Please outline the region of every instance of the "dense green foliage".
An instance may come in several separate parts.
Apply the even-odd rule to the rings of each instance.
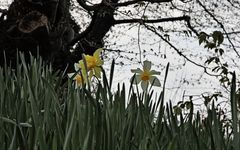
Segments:
[[[116,92],[111,92],[111,86],[113,75],[114,62],[112,66],[109,81],[105,74],[94,90],[90,88],[76,89],[72,86],[70,81],[64,84],[60,75],[52,72],[50,66],[45,66],[40,59],[32,59],[31,65],[24,63],[24,58],[22,55],[15,71],[6,67],[0,70],[0,150],[8,149],[10,150],[23,149],[27,149],[31,150],[36,149],[45,150],[49,149],[54,150],[60,149],[69,150],[87,150],[91,149],[96,150],[182,150],[233,149],[239,149],[240,145],[239,130],[239,124],[237,118],[237,105],[235,93],[235,78],[233,78],[231,97],[232,111],[233,120],[228,126],[219,109],[215,109],[214,102],[208,110],[205,118],[199,113],[194,113],[194,104],[189,110],[187,114],[174,114],[171,103],[164,105],[164,85],[159,97],[155,99],[152,91],[145,93],[141,93],[131,84],[130,90],[126,91],[124,86],[118,86]]]

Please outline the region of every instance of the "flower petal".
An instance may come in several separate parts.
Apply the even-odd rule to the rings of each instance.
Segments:
[[[80,81],[75,80],[75,89],[79,88],[83,88],[82,87],[84,83],[84,80]]]
[[[81,70],[81,74],[82,74],[84,80],[87,81],[87,71],[84,66]]]
[[[102,66],[104,63],[104,61],[100,59],[97,58],[97,66]]]
[[[78,67],[82,69],[85,68],[84,65],[84,64],[83,60],[80,60],[78,64]]]
[[[142,90],[145,91],[147,90],[149,83],[148,81],[142,81],[141,84]]]
[[[151,62],[146,60],[143,62],[143,69],[148,71],[151,70]]]
[[[141,75],[137,75],[135,76],[136,82],[138,85],[141,81]]]
[[[154,76],[153,75],[150,79],[150,83],[154,86],[156,86],[160,87],[161,85],[161,84],[158,78]]]
[[[97,78],[101,78],[101,71],[102,71],[100,67],[95,67],[94,70],[95,75]]]
[[[70,78],[74,78],[72,77],[76,74],[74,73],[69,73],[66,75]]]
[[[89,73],[88,78],[89,76],[90,81],[91,80],[94,74],[93,70],[90,70]]]
[[[74,63],[74,67],[75,71],[79,71],[80,67],[80,64],[78,63]]]
[[[100,57],[100,55],[103,49],[102,48],[98,48],[94,53],[93,55],[95,58]]]
[[[160,75],[160,72],[153,70],[152,70],[148,73],[151,75]]]
[[[130,81],[134,83],[132,84],[139,84],[141,82],[140,75],[135,75],[131,77]],[[134,81],[131,80],[135,79],[134,80]]]
[[[135,69],[131,69],[132,74],[133,73],[137,73],[141,74],[143,71],[139,68]]]

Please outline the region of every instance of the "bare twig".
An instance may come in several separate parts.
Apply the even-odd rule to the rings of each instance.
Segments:
[[[140,41],[140,34],[141,24],[139,24],[138,29],[138,43],[139,53],[139,57],[141,63],[142,61],[142,53]],[[148,2],[147,5],[145,7],[141,18],[143,18],[147,9],[147,8],[149,4]]]
[[[144,2],[157,3],[170,2],[173,0],[130,0],[132,1],[128,1],[120,3],[114,3],[110,4],[111,6],[118,7],[122,7],[132,5],[140,2]]]
[[[240,31],[235,31],[231,32],[223,33],[225,34],[229,34],[227,35],[234,34],[240,34]],[[235,47],[236,47],[236,46],[235,45]]]
[[[211,76],[215,76],[216,77],[220,75],[218,75],[212,74],[207,71],[207,67],[206,67],[202,65],[197,63],[190,59],[185,55],[176,47],[170,42],[166,39],[159,33],[155,30],[156,29],[148,25],[144,24],[144,25],[146,28],[147,29],[151,31],[157,35],[158,36],[171,47],[175,50],[178,54],[189,62],[199,67],[203,68],[205,73]]]
[[[178,17],[172,17],[168,18],[152,19],[147,20],[143,19],[133,19],[135,18],[131,19],[115,20],[114,24],[118,24],[131,23],[142,23],[140,24],[147,23],[156,23],[167,22],[180,21],[184,20],[185,21],[189,20],[189,17],[187,16],[182,16]]]

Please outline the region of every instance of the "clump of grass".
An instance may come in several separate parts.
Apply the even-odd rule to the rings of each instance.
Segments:
[[[153,92],[148,92],[140,93],[134,90],[132,83],[129,91],[127,92],[124,85],[118,85],[117,91],[113,93],[111,87],[113,77],[114,63],[111,70],[110,77],[106,77],[105,72],[101,81],[99,81],[95,92],[85,88],[75,90],[70,81],[62,86],[62,76],[52,71],[51,66],[45,65],[40,58],[36,59],[32,58],[30,64],[26,64],[22,55],[16,69],[12,70],[6,67],[0,69],[0,149],[7,149],[11,150],[22,149],[37,149],[44,150],[48,149],[55,150],[61,149],[68,150],[87,150],[91,149],[96,150],[168,150],[192,150],[215,149],[219,150],[224,149],[239,149],[239,122],[237,118],[237,104],[235,94],[235,76],[233,77],[232,84],[231,100],[232,108],[232,123],[228,127],[221,118],[220,110],[215,109],[214,104],[208,111],[207,118],[202,118],[200,113],[194,114],[194,107],[192,107],[187,115],[179,114],[175,114],[171,103],[164,105],[164,94],[165,84],[163,84],[163,90],[157,99],[153,99]]]

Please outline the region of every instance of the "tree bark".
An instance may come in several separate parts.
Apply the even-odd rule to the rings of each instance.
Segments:
[[[69,10],[70,4],[70,0],[47,0],[43,1],[19,0],[14,0],[10,6],[6,14],[1,15],[6,15],[6,19],[2,19],[0,22],[0,49],[1,65],[4,65],[5,62],[3,58],[6,56],[7,62],[12,64],[14,66],[16,59],[16,53],[18,50],[27,54],[31,52],[35,57],[38,53],[44,60],[53,64],[54,69],[59,69],[64,70],[67,66],[69,71],[73,71],[73,64],[81,59],[82,53],[93,54],[96,49],[103,46],[103,38],[113,24],[114,19],[113,16],[114,8],[102,3],[97,5],[94,10],[91,22],[87,29],[83,32],[79,33],[77,24],[72,20]],[[75,44],[77,44],[75,51],[71,54],[70,49]],[[26,58],[27,62],[28,58]]]
[[[10,6],[6,13],[2,13],[0,20],[0,65],[5,65],[4,57],[6,56],[8,65],[11,61],[13,68],[16,60],[16,52],[20,51],[26,54],[30,53],[35,56],[39,54],[46,62],[52,62],[54,70],[65,70],[67,67],[67,72],[74,71],[74,63],[79,61],[81,58],[83,53],[91,55],[99,48],[104,46],[103,39],[112,26],[121,22],[126,24],[130,20],[120,20],[118,21],[114,19],[114,13],[117,8],[123,6],[131,5],[140,1],[138,0],[134,0],[123,3],[119,3],[119,0],[102,0],[101,4],[88,5],[85,0],[77,0],[78,4],[92,14],[91,22],[84,32],[79,33],[79,28],[76,22],[71,18],[70,9],[70,0],[14,0]],[[172,1],[170,0],[145,0],[146,2],[159,3]],[[75,44],[76,47],[72,53],[70,50]],[[178,18],[174,20],[181,20],[183,17]],[[160,22],[161,20],[151,21],[154,22]],[[131,21],[134,22],[138,21],[138,19]],[[163,21],[172,21],[167,19],[166,19]],[[28,62],[29,57],[25,58]]]

